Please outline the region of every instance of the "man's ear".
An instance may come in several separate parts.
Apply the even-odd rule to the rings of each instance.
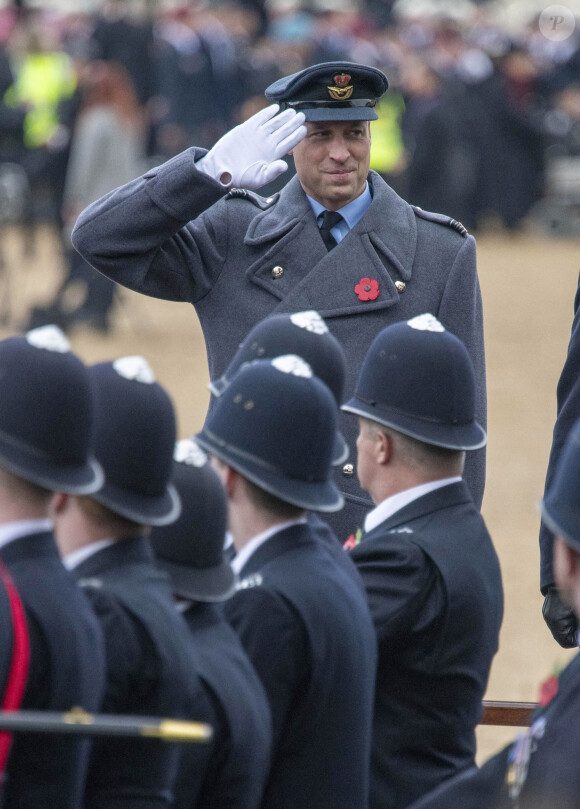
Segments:
[[[229,498],[232,498],[240,483],[241,477],[237,471],[231,467],[226,465],[224,472],[223,483]]]
[[[375,456],[378,464],[385,465],[390,459],[392,455],[392,439],[390,435],[381,430],[376,433]]]
[[[49,509],[49,516],[52,518],[61,515],[66,508],[70,499],[70,495],[62,492],[55,492],[50,500]]]

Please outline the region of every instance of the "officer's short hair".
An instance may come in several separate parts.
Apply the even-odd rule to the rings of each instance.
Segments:
[[[414,466],[433,468],[449,467],[456,464],[462,468],[465,455],[465,451],[442,447],[424,442],[390,428],[370,419],[365,419],[373,435],[380,433],[393,436],[403,451],[408,462]]]
[[[149,532],[149,527],[131,520],[113,511],[89,495],[77,496],[79,506],[86,516],[93,522],[99,525],[105,526],[109,526],[113,529],[115,534],[119,534],[136,536],[140,536]]]
[[[31,501],[36,501],[40,504],[48,504],[53,492],[35,483],[25,479],[0,466],[0,486],[14,498],[22,498]]]
[[[299,519],[304,513],[304,509],[289,503],[266,491],[247,479],[243,478],[248,497],[253,505],[258,509],[288,520]]]

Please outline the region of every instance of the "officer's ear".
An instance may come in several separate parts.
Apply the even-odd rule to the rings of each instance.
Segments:
[[[57,492],[52,495],[49,505],[49,517],[52,519],[63,514],[70,500],[71,495],[61,492]]]
[[[393,440],[390,434],[380,429],[376,431],[375,452],[375,456],[376,460],[379,465],[386,465],[392,457],[393,445]]]

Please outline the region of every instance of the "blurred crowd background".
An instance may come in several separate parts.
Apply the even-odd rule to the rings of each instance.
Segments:
[[[265,105],[263,89],[275,79],[321,61],[350,60],[379,66],[389,77],[390,89],[380,104],[379,121],[373,124],[372,166],[410,203],[454,217],[475,233],[491,223],[511,233],[531,222],[557,236],[580,236],[580,9],[567,1],[564,27],[540,25],[547,3],[452,0],[194,0],[187,2],[106,0],[70,9],[71,4],[22,2],[0,7],[0,223],[16,219],[31,229],[27,244],[33,250],[34,224],[40,220],[55,225],[68,259],[68,280],[83,273],[66,241],[77,215],[92,200],[191,145],[210,147],[223,133]],[[111,297],[112,290],[89,290],[89,295]]]

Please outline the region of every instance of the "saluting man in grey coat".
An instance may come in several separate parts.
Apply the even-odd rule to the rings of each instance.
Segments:
[[[366,351],[375,335],[387,325],[429,311],[465,343],[473,361],[477,380],[477,420],[486,427],[485,364],[481,297],[476,267],[475,242],[460,223],[445,216],[424,212],[405,203],[369,166],[371,137],[369,122],[377,118],[374,106],[389,85],[384,74],[375,68],[347,62],[332,62],[316,65],[273,83],[265,92],[273,104],[224,135],[209,152],[193,147],[90,205],[79,217],[72,236],[74,246],[93,266],[122,285],[154,297],[193,303],[206,338],[210,378],[219,378],[250,328],[271,313],[318,310],[346,351],[347,362],[346,394],[350,396]],[[347,505],[330,521],[342,542],[360,526],[372,503],[358,485],[355,466],[355,430],[345,417],[341,426],[351,450],[350,458],[334,472]],[[477,506],[482,504],[485,474],[484,449],[474,453],[465,475]],[[298,174],[278,193],[266,199],[253,192],[276,178],[288,167],[282,157],[292,152]]]

